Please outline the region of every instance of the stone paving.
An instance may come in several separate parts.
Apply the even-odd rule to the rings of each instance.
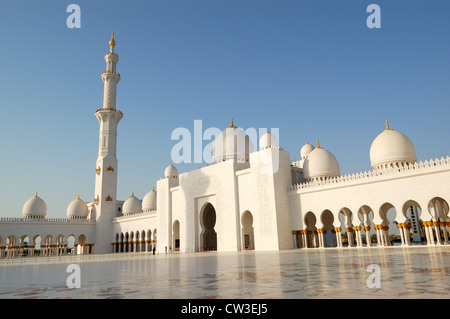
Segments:
[[[450,298],[450,246],[413,246],[415,247],[305,249],[276,252],[216,252],[183,254],[153,255],[143,253],[29,258],[0,259],[0,298],[65,298],[84,299],[107,298],[179,298],[188,299],[207,298],[254,299],[277,298],[287,299],[300,298]],[[77,264],[80,268],[80,288],[68,288],[66,280],[72,274],[66,270],[69,264]]]

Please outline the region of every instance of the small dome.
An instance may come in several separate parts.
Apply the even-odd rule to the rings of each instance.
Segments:
[[[415,163],[417,161],[415,149],[413,144],[407,136],[390,128],[386,120],[386,129],[375,138],[370,148],[370,159],[372,168],[376,169],[380,169],[384,167],[392,167],[396,166],[399,167]]]
[[[69,205],[67,209],[67,215],[68,219],[86,219],[88,215],[88,207],[86,203],[78,196],[78,198],[72,201]]]
[[[123,204],[122,210],[124,216],[130,215],[137,214],[142,212],[142,204],[141,200],[140,200],[134,196],[134,192]]]
[[[327,150],[323,149],[318,145],[315,149],[311,151],[305,160],[303,166],[305,179],[309,180],[322,179],[327,179],[327,178],[340,176],[340,168],[337,160],[333,154]]]
[[[301,159],[306,159],[306,158],[315,148],[314,146],[308,143],[308,140],[305,145],[301,148],[300,153]]]
[[[278,141],[276,137],[268,131],[260,138],[259,144],[261,150],[268,148],[275,148],[279,149]]]
[[[168,178],[178,178],[178,172],[175,166],[172,165],[172,162],[165,170],[165,177]]]
[[[231,124],[216,137],[213,146],[212,154],[214,163],[218,163],[223,162],[229,160],[233,160],[242,163],[249,161],[249,153],[253,151],[253,146],[248,135],[241,129],[236,127],[233,123],[233,119],[231,117]]]
[[[153,186],[153,189],[145,195],[142,201],[142,211],[144,212],[153,211],[157,209],[157,194]]]
[[[24,204],[23,209],[23,217],[26,219],[41,219],[45,218],[47,211],[47,207],[45,201],[38,197],[36,192],[36,195],[31,198]]]

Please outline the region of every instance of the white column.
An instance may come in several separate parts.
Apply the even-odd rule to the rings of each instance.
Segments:
[[[439,228],[439,223],[436,219],[435,221],[434,219],[433,224],[436,236],[436,243],[437,245],[441,245],[441,238]]]
[[[371,227],[367,225],[364,227],[366,238],[366,245],[367,247],[371,247],[372,246],[370,234]]]
[[[434,237],[431,228],[432,222],[430,221],[425,221],[424,220],[423,225],[425,229],[425,233],[427,242],[427,245],[434,245]]]

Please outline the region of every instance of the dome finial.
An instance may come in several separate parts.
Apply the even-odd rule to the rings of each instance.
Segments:
[[[132,193],[131,197],[134,197],[134,191],[132,191]]]
[[[389,124],[387,119],[386,121],[386,130],[390,130]]]
[[[38,192],[36,190],[35,195],[35,197],[38,197]]]
[[[111,47],[115,47],[116,43],[114,39],[114,31],[112,31],[111,40],[110,39],[109,44]]]
[[[317,148],[320,149],[321,148],[319,143],[319,139],[317,139]]]
[[[231,122],[229,127],[227,128],[236,128],[236,126],[234,126],[233,121],[233,117],[231,117]]]
[[[77,199],[79,200],[80,199],[80,195],[79,193]]]

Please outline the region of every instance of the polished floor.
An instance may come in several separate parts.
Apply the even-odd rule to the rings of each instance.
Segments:
[[[438,246],[434,247],[416,246],[417,247],[303,249],[278,252],[201,253],[160,255],[134,254],[76,256],[4,259],[0,260],[0,298],[167,298],[251,298],[434,298],[450,298],[450,246]],[[80,268],[80,288],[68,288],[67,279],[72,273],[67,271],[68,264],[77,264]]]

